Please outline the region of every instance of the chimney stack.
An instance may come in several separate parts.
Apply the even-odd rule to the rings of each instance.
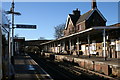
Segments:
[[[97,8],[97,5],[96,0],[92,0],[92,9]]]
[[[80,15],[80,10],[78,8],[75,10],[73,10],[73,15],[81,16]]]

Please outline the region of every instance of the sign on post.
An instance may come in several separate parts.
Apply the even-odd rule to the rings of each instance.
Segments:
[[[36,25],[24,25],[18,24],[17,23],[16,28],[25,28],[32,29],[36,29]]]

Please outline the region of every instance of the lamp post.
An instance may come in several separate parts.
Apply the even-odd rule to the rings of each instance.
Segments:
[[[12,49],[11,53],[12,51],[11,56],[11,62],[14,66],[14,27],[15,29],[14,24],[14,15],[22,15],[18,12],[16,12],[14,11],[14,7],[15,3],[14,5],[14,0],[12,0],[12,4],[10,9],[11,10],[6,12],[7,14],[11,14],[12,16],[12,44],[11,49],[12,47],[11,51]]]
[[[12,5],[12,9],[11,7],[12,11],[11,9],[12,13],[13,11],[12,16],[12,52],[11,61],[14,66],[14,1],[15,0],[13,0]]]

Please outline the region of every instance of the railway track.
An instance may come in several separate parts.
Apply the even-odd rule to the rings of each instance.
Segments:
[[[103,74],[101,74],[97,72],[92,71],[82,68],[78,66],[71,65],[71,63],[69,66],[69,63],[61,63],[63,64],[59,64],[59,66],[65,69],[70,70],[70,72],[72,72],[77,75],[83,75],[84,73],[84,76],[88,77],[89,75],[91,79],[94,80],[94,79],[97,80],[119,80],[117,79]]]
[[[68,63],[56,61],[52,61],[48,58],[38,57],[37,55],[29,54],[45,71],[49,73],[51,77],[55,80],[114,80],[106,77],[100,76],[99,76],[94,73],[92,73],[86,70],[82,69],[79,68],[79,67],[72,65]]]
[[[42,68],[49,74],[50,74],[51,77],[55,80],[78,80],[78,78],[76,78],[74,74],[68,73],[67,72],[69,71],[65,70],[64,70],[57,65],[58,64],[53,63],[50,61],[43,59],[45,58],[34,56],[36,55],[29,54]]]

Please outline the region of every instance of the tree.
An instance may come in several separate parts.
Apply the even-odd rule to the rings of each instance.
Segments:
[[[61,24],[57,26],[54,27],[55,31],[54,37],[57,39],[63,37],[64,34],[63,33],[65,26],[64,22],[63,24]]]
[[[15,34],[15,37],[19,37],[19,34]]]
[[[40,37],[38,40],[46,40],[44,37]]]

